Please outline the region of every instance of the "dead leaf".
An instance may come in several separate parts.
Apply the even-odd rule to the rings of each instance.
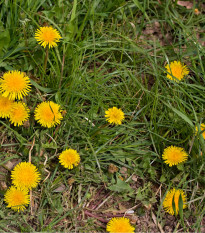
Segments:
[[[137,182],[138,178],[137,175],[134,174],[132,177],[132,180],[136,182]]]
[[[28,119],[27,121],[25,121],[23,125],[25,128],[29,128],[30,127],[30,123]]]
[[[137,221],[139,220],[138,216],[134,215],[133,214],[130,218],[130,220],[131,224],[136,225]]]
[[[3,165],[9,170],[13,170],[14,167],[19,163],[20,163],[21,160],[19,159],[12,159],[10,160]]]
[[[193,2],[185,1],[177,1],[177,5],[183,6],[187,8],[188,9],[192,9],[193,7]]]
[[[8,188],[6,182],[4,181],[0,181],[0,190],[6,190]]]
[[[65,190],[66,186],[63,184],[62,184],[52,192],[63,192]]]
[[[118,171],[117,165],[116,167],[114,164],[109,164],[108,172],[112,174],[113,174]]]
[[[75,182],[75,179],[71,178],[69,179],[68,180],[68,184],[71,185]]]

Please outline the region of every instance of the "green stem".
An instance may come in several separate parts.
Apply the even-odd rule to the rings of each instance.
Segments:
[[[48,45],[46,48],[46,53],[44,61],[43,69],[43,73],[42,73],[40,82],[42,82],[44,75],[45,74],[46,74],[47,63],[48,59],[49,49]]]
[[[49,51],[48,45],[46,48],[46,54],[44,62],[44,68],[43,66],[44,70],[44,73],[46,73],[47,64]]]

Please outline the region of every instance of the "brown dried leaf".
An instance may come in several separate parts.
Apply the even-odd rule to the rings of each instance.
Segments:
[[[0,181],[0,190],[6,190],[8,188],[6,182],[4,181]]]
[[[61,192],[65,190],[66,186],[63,184],[62,184],[52,192]]]
[[[75,182],[75,179],[74,178],[70,178],[69,180],[68,178],[68,184],[71,185]]]
[[[3,165],[9,170],[13,170],[14,167],[19,163],[20,163],[21,160],[19,159],[12,159],[10,160]]]
[[[193,2],[185,1],[177,1],[177,3],[178,5],[186,7],[188,9],[192,9],[193,7]]]
[[[23,127],[28,128],[30,127],[30,123],[28,119],[27,121],[24,122]]]
[[[137,182],[138,178],[137,175],[134,174],[132,177],[132,180],[136,182]]]
[[[117,165],[116,167],[114,164],[109,164],[108,172],[112,174],[113,174],[118,171]]]

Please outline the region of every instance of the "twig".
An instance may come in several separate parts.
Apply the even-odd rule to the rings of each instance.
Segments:
[[[159,222],[158,222],[156,217],[154,213],[152,211],[151,213],[153,221],[155,224],[159,229],[161,233],[165,233],[163,229],[162,228],[162,227]]]
[[[109,221],[107,220],[106,220],[91,213],[87,211],[84,211],[85,215],[95,218],[102,222],[106,223]]]
[[[34,137],[31,148],[30,147],[29,154],[29,163],[31,163],[31,153],[33,149],[35,142],[35,135]]]
[[[53,138],[54,137],[58,129],[59,129],[60,125],[58,125],[55,130],[53,134]],[[52,140],[52,138],[55,142],[54,138],[53,139],[50,135],[50,138],[48,142],[50,144]]]
[[[103,202],[99,205],[98,206],[98,207],[94,209],[97,210],[109,200],[113,195],[112,193],[111,195],[107,197],[105,196],[106,197]]]
[[[48,174],[45,179],[44,179],[42,183],[44,183],[49,177],[50,176],[50,172],[45,168],[44,168],[44,172],[45,170]],[[44,163],[44,167],[46,165],[48,159],[47,155],[44,155],[45,159]]]

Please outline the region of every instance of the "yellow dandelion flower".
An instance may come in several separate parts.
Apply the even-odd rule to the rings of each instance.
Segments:
[[[0,95],[0,116],[1,118],[5,118],[9,117],[12,109],[13,105],[14,102],[7,97],[2,97],[4,96]]]
[[[40,27],[40,29],[37,29],[36,33],[35,31],[35,38],[38,42],[39,44],[45,48],[48,44],[49,48],[55,47],[57,46],[57,42],[59,42],[59,38],[60,39],[62,38],[57,30],[50,26],[45,26],[47,27]]]
[[[120,217],[116,218],[115,217],[111,219],[107,224],[106,230],[111,233],[121,232],[132,233],[136,230],[135,229],[130,223],[130,220],[129,219],[124,217]]]
[[[1,92],[2,96],[7,97],[12,100],[17,99],[21,100],[25,96],[27,96],[31,89],[30,84],[31,86],[30,81],[28,77],[23,74],[25,73],[18,71],[9,71],[5,73],[0,80],[0,94]]]
[[[123,121],[125,117],[124,116],[124,112],[122,110],[115,107],[111,108],[110,108],[106,111],[105,112],[105,117],[108,119],[106,119],[110,124],[114,124],[118,125],[122,124],[122,120]]]
[[[43,102],[37,106],[34,113],[35,115],[35,120],[39,122],[42,126],[49,128],[54,126],[58,124],[59,124],[63,117],[61,113],[63,111],[61,110],[60,109],[60,105],[57,104],[51,101],[47,102]]]
[[[40,181],[40,175],[38,171],[37,170],[36,166],[28,162],[22,162],[18,164],[17,164],[14,169],[11,173],[11,176],[12,182],[16,187],[21,188],[29,188],[27,189],[35,188],[38,184]]]
[[[189,71],[186,65],[185,65],[179,61],[173,61],[175,62],[171,62],[171,63],[166,65],[165,67],[167,70],[167,78],[169,79],[177,82],[183,79],[184,77],[185,76],[189,74]]]
[[[73,169],[73,167],[78,165],[80,162],[80,157],[76,150],[71,149],[67,149],[61,153],[59,157],[59,163],[64,166],[64,167],[69,169]]]
[[[174,188],[167,193],[165,198],[163,202],[163,206],[166,212],[167,212],[172,215],[174,215],[174,211],[172,203],[173,201],[173,197],[174,199],[176,215],[178,214],[179,210],[179,199],[180,193],[183,201],[183,209],[185,209],[187,205],[186,204],[186,196],[183,191],[184,190],[178,190]]]
[[[174,165],[176,165],[187,160],[188,156],[188,155],[184,150],[183,148],[174,146],[170,146],[166,148],[163,153],[162,157],[165,163],[169,165],[170,167]]]
[[[201,130],[203,138],[205,139],[205,131],[202,130],[205,130],[205,124],[202,123],[200,126],[200,130]],[[196,135],[198,132],[198,127],[196,125]],[[204,132],[202,132],[202,131],[203,131]]]
[[[6,192],[4,198],[5,202],[8,204],[7,207],[19,212],[19,211],[23,211],[25,210],[25,206],[29,204],[30,200],[30,197],[28,193],[28,189],[23,189],[17,188],[13,186],[11,186]]]
[[[30,111],[25,103],[21,102],[14,102],[10,113],[10,120],[13,125],[14,123],[14,126],[19,126],[23,125],[25,121],[27,121],[29,117],[29,113]]]

